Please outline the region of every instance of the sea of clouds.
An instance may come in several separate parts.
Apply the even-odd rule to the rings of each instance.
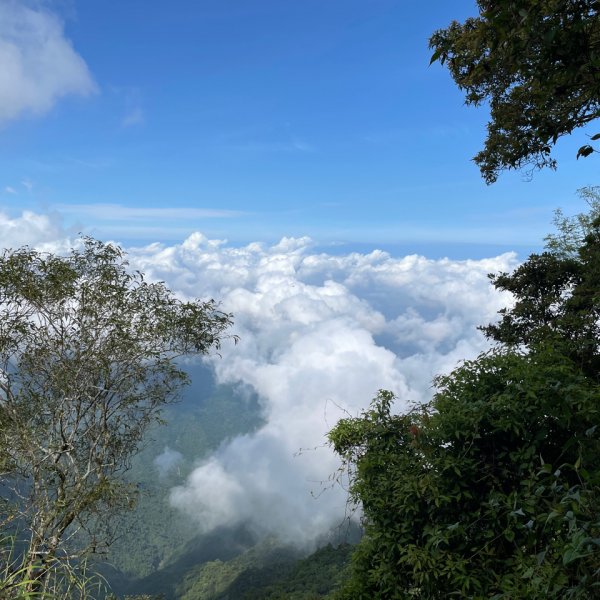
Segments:
[[[274,534],[299,543],[309,542],[344,519],[346,495],[342,487],[328,484],[340,463],[326,443],[326,434],[340,417],[359,414],[382,387],[398,395],[397,411],[431,398],[431,380],[436,374],[449,371],[463,359],[472,358],[489,346],[476,327],[490,321],[510,299],[493,290],[486,275],[491,272],[511,269],[517,264],[514,253],[474,261],[431,260],[415,255],[396,258],[379,251],[341,255],[316,253],[310,239],[284,239],[272,247],[258,243],[236,248],[196,233],[177,246],[154,245],[130,250],[132,263],[153,279],[161,279],[187,298],[210,296],[221,300],[223,309],[235,313],[234,333],[240,336],[240,344],[224,343],[220,356],[210,360],[220,383],[248,385],[260,397],[265,423],[258,431],[227,441],[207,460],[198,465],[185,484],[172,490],[172,504],[193,517],[204,532],[226,524],[250,523],[258,534]]]
[[[308,543],[344,520],[346,495],[342,487],[327,483],[340,463],[326,443],[326,434],[341,417],[360,414],[380,389],[390,389],[398,396],[396,411],[430,399],[432,378],[455,367],[462,360],[472,358],[489,346],[476,326],[489,322],[511,299],[491,288],[487,273],[510,270],[517,265],[517,255],[509,253],[483,260],[432,260],[417,255],[394,257],[382,251],[337,255],[315,251],[311,239],[282,239],[277,245],[252,244],[239,248],[195,233],[178,245],[155,244],[128,249],[131,266],[144,272],[149,279],[163,280],[183,298],[220,299],[223,310],[235,313],[233,332],[241,338],[237,345],[226,340],[218,356],[209,357],[218,382],[249,387],[259,396],[265,424],[256,431],[225,442],[212,456],[198,464],[185,483],[172,490],[171,504],[193,518],[203,532],[225,525],[247,523],[260,535],[276,534],[299,544]],[[0,216],[0,225],[13,246],[21,242],[64,250],[69,244],[54,221],[29,212],[16,220]]]

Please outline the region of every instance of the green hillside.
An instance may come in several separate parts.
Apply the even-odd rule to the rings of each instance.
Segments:
[[[327,597],[329,593],[339,587],[348,567],[351,546],[345,545],[334,548],[329,545],[302,559],[298,559],[298,553],[290,549],[282,548],[272,540],[258,545],[232,560],[224,562],[219,560],[206,563],[190,571],[177,589],[177,597],[183,600],[228,600],[232,599],[249,600],[271,599],[308,600]]]
[[[163,415],[166,424],[155,429],[148,444],[136,458],[130,474],[132,480],[140,483],[141,494],[135,510],[123,516],[118,528],[122,533],[111,547],[107,563],[100,568],[117,597],[162,597],[168,600],[208,600],[276,598],[290,598],[300,600],[324,597],[338,585],[348,562],[350,545],[325,546],[310,556],[273,539],[260,542],[245,527],[223,528],[202,536],[189,519],[169,505],[169,492],[172,487],[182,483],[194,467],[227,439],[256,429],[262,423],[259,403],[256,397],[228,386],[216,386],[209,369],[198,367],[191,372],[192,384],[181,402],[168,408]],[[168,468],[159,469],[155,459],[167,450],[175,459]]]

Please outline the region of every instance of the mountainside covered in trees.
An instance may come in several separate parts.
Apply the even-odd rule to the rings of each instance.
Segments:
[[[171,487],[182,483],[195,464],[216,449],[223,440],[255,429],[262,421],[257,398],[227,386],[216,386],[208,368],[198,365],[188,368],[192,383],[179,404],[169,407],[163,415],[167,423],[151,431],[151,440],[134,462],[130,478],[140,483],[142,492],[135,510],[123,516],[120,526],[122,534],[111,547],[107,564],[101,569],[115,594],[120,597],[146,594],[161,595],[167,600],[223,600],[227,598],[293,598],[300,600],[324,597],[340,585],[347,568],[352,547],[344,540],[357,541],[359,533],[356,527],[340,527],[340,531],[331,534],[337,546],[326,545],[312,554],[285,545],[284,541],[271,538],[261,542],[244,527],[221,529],[206,535],[200,534],[194,523],[168,504]]]

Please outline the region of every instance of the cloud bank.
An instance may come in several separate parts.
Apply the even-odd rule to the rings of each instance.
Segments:
[[[0,211],[0,221],[1,243],[3,248],[15,248],[25,245],[37,247],[43,250],[56,251],[68,244],[67,235],[58,218],[25,210],[20,217],[12,218]]]
[[[225,442],[209,459],[199,464],[184,484],[172,490],[171,503],[191,517],[204,532],[223,525],[247,523],[260,535],[273,534],[304,545],[343,521],[346,497],[342,489],[327,482],[340,464],[325,443],[326,433],[342,416],[359,414],[381,388],[393,390],[398,396],[397,410],[430,398],[432,376],[452,369],[460,360],[471,358],[488,346],[476,326],[490,321],[510,299],[494,290],[486,277],[489,272],[512,269],[518,263],[514,253],[474,261],[431,260],[415,255],[396,258],[382,251],[337,255],[313,252],[310,239],[285,239],[270,247],[257,243],[238,248],[196,233],[177,246],[155,244],[129,250],[130,265],[145,272],[148,278],[163,280],[182,297],[221,298],[223,308],[236,314],[234,332],[242,337],[239,345],[225,344],[219,357],[209,359],[220,383],[249,385],[260,397],[265,423],[258,431]],[[0,216],[6,246],[27,243],[59,251],[69,245],[62,230],[47,217],[26,212],[19,220]],[[166,472],[179,459],[167,448],[155,465]]]
[[[64,33],[62,23],[56,15],[36,5],[18,0],[0,0],[0,124],[16,119],[24,113],[39,115],[49,111],[60,97],[70,94],[88,95],[94,92],[96,87],[84,61],[75,51]]]
[[[451,370],[461,359],[470,358],[488,346],[475,326],[489,321],[508,300],[492,289],[487,278],[488,272],[511,269],[517,263],[514,253],[477,261],[430,260],[419,256],[395,258],[383,252],[339,256],[312,253],[309,239],[286,239],[270,247],[255,243],[238,249],[195,233],[180,245],[167,247],[155,245],[131,251],[132,263],[152,278],[161,279],[187,297],[209,296],[222,299],[224,309],[235,314],[235,332],[242,337],[239,345],[224,345],[221,359],[211,360],[219,382],[249,385],[260,397],[266,422],[258,431],[224,443],[217,452],[195,469],[185,484],[172,490],[172,504],[191,516],[205,532],[222,525],[249,523],[258,534],[275,534],[302,545],[343,520],[346,497],[342,489],[326,485],[339,463],[325,443],[326,432],[342,417],[365,409],[379,388],[392,389],[398,396],[398,410],[430,398],[432,376]]]

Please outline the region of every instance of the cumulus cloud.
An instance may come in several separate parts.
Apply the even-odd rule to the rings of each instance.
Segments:
[[[161,279],[186,297],[209,296],[221,299],[225,310],[235,313],[235,332],[242,337],[238,346],[226,345],[213,364],[219,382],[249,385],[260,397],[266,422],[259,430],[224,443],[218,451],[194,470],[185,484],[172,490],[172,503],[195,519],[201,530],[247,522],[260,534],[274,533],[298,543],[307,543],[342,520],[346,503],[343,489],[326,489],[328,479],[340,464],[325,443],[325,435],[340,417],[365,409],[380,387],[392,390],[398,395],[398,411],[430,397],[432,376],[451,369],[462,359],[471,358],[487,346],[476,326],[488,322],[509,299],[493,290],[487,278],[488,272],[511,269],[517,263],[514,253],[479,261],[430,260],[419,256],[395,258],[384,252],[338,256],[313,253],[309,239],[285,239],[271,248],[257,243],[238,249],[195,233],[179,246],[153,245],[132,251],[132,263],[152,278]]]
[[[56,15],[36,5],[20,0],[0,0],[0,124],[17,118],[24,113],[42,114],[48,111],[60,97],[70,94],[87,95],[94,92],[96,88],[85,62],[75,51],[64,33],[62,23]]]
[[[0,212],[0,231],[2,235],[2,248],[16,248],[26,245],[49,251],[58,251],[69,246],[68,236],[57,217],[35,213],[31,211],[24,211],[20,217],[11,218],[7,214]]]

